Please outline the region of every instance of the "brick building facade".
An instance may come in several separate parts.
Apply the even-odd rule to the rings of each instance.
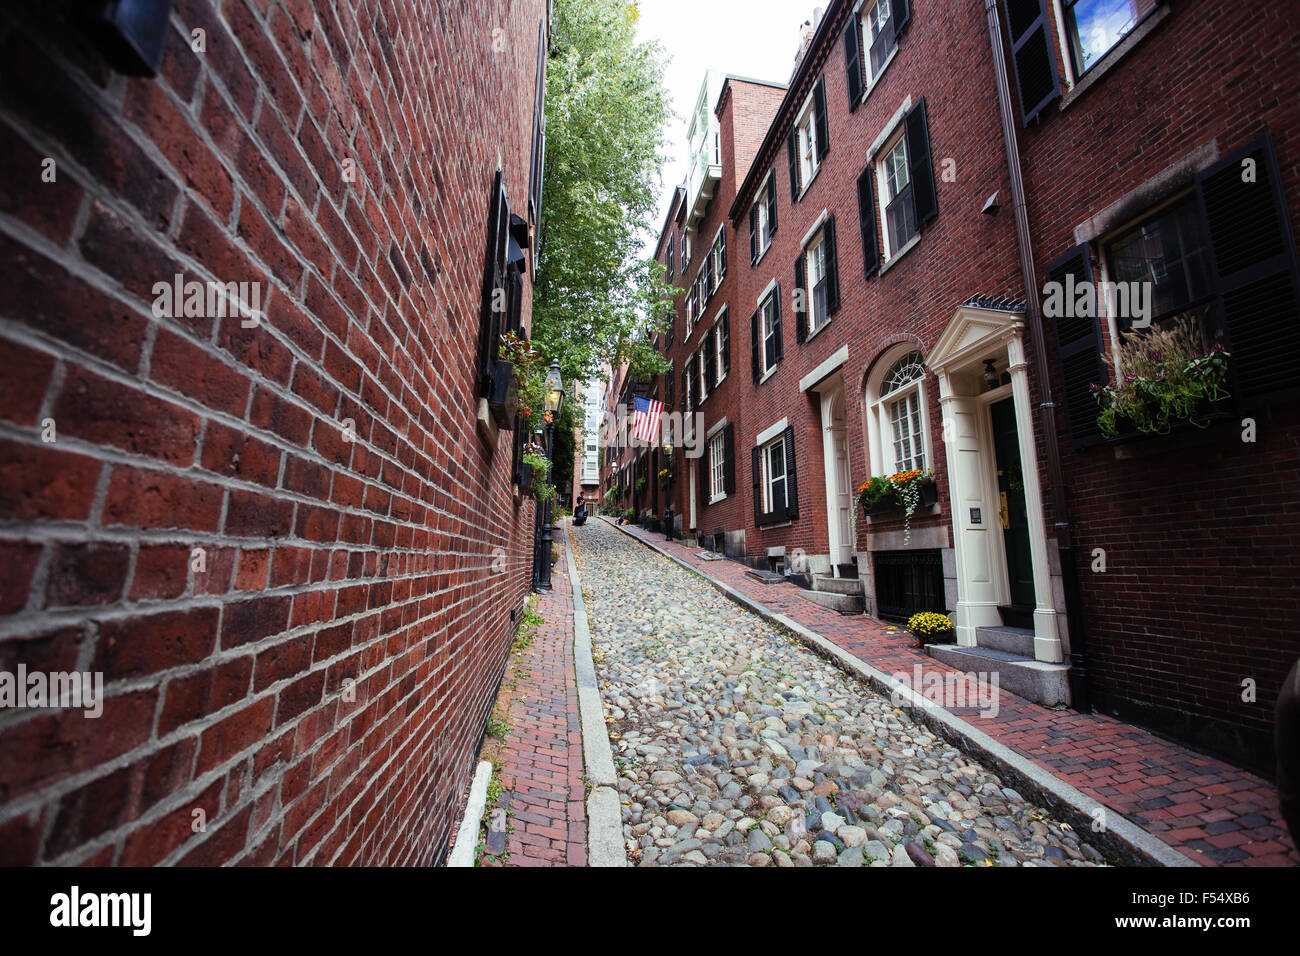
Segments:
[[[512,440],[493,416],[496,330],[528,326],[540,185],[547,6],[542,0],[476,0],[453,11],[442,5],[178,0],[164,25],[157,77],[122,75],[104,55],[109,39],[61,5],[11,5],[0,17],[0,121],[4,140],[0,216],[4,365],[0,383],[0,542],[6,573],[0,621],[0,672],[102,672],[102,716],[32,706],[0,712],[0,858],[7,864],[431,864],[442,860],[528,586],[534,526],[533,507],[512,488]],[[166,301],[185,282],[245,283],[240,310],[207,300]]]
[[[1297,472],[1295,266],[1291,227],[1300,209],[1293,17],[1281,1],[1231,13],[1206,2],[1133,3],[1126,22],[1101,17],[1102,4],[1038,0],[941,4],[930,0],[829,3],[786,88],[728,78],[714,96],[720,166],[712,191],[679,186],[655,254],[683,291],[665,351],[674,371],[643,389],[694,415],[706,441],[702,459],[674,450],[674,483],[640,508],[660,515],[671,501],[675,530],[753,566],[786,573],[818,602],[899,620],[920,609],[952,612],[959,646],[933,652],[966,670],[998,669],[1007,689],[1055,705],[1087,692],[1092,703],[1267,771],[1272,706],[1280,680],[1300,649],[1293,630],[1296,518],[1284,490]],[[1233,401],[1213,428],[1183,428],[1167,438],[1099,440],[1093,384],[1115,379],[1119,327],[1107,316],[1055,330],[1055,316],[1042,317],[1046,282],[1114,279],[1105,262],[1177,262],[1171,245],[1151,251],[1163,222],[1168,236],[1192,237],[1198,283],[1178,299],[1160,265],[1151,272],[1159,327],[1189,306],[1226,315],[1231,329],[1213,328],[1234,353]],[[928,468],[936,480],[909,521],[897,510],[865,516],[853,498],[867,476]],[[1264,186],[1242,192],[1230,177],[1246,158]],[[722,226],[727,271],[704,260]],[[695,360],[703,339],[714,364],[703,373]],[[1244,416],[1255,421],[1254,441],[1242,441]],[[698,307],[700,282],[715,291]]]

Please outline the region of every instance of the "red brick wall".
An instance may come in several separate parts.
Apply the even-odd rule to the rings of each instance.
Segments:
[[[0,547],[7,573],[0,610],[0,670],[102,670],[107,701],[97,721],[65,709],[0,712],[0,860],[7,863],[427,864],[441,860],[527,587],[534,514],[511,500],[509,433],[495,453],[475,430],[472,367],[477,343],[489,189],[500,160],[513,209],[526,214],[538,29],[546,8],[542,0],[478,0],[455,11],[386,0],[369,3],[178,0],[157,80],[117,76],[56,12],[6,10],[1,19],[0,275],[4,369],[0,385]],[[233,318],[154,318],[152,285],[180,272],[188,279],[262,282],[264,322],[249,330]],[[190,30],[205,30],[206,52],[191,51]],[[43,158],[56,161],[56,182],[41,182]]]
[[[1110,445],[1075,452],[1063,441],[1070,506],[1075,524],[1094,686],[1120,712],[1136,711],[1183,737],[1269,765],[1273,706],[1282,679],[1300,651],[1294,623],[1300,603],[1295,586],[1300,545],[1300,512],[1292,505],[1300,454],[1300,412],[1293,403],[1258,418],[1258,442],[1242,443],[1240,425],[1227,425],[1196,445],[1160,449],[1134,460],[1117,460]],[[1051,105],[1039,122],[1021,134],[1039,284],[1044,283],[1047,264],[1074,246],[1074,228],[1199,147],[1215,140],[1223,157],[1268,131],[1273,136],[1294,230],[1300,221],[1300,107],[1294,4],[1281,0],[1243,6],[1191,0],[1170,5],[1170,15],[1064,111]],[[1090,551],[1106,550],[1106,573],[1090,573]],[[1242,681],[1250,677],[1258,686],[1257,702],[1242,702]]]
[[[799,392],[799,380],[847,343],[850,357],[843,367],[852,476],[855,486],[870,474],[862,400],[867,372],[883,351],[907,337],[927,352],[962,302],[975,294],[1018,295],[1020,286],[1012,217],[979,214],[986,196],[1009,189],[983,5],[969,2],[956,11],[931,0],[916,0],[896,57],[865,102],[850,113],[842,33],[851,5],[834,6],[827,43],[808,53],[815,65],[776,122],[775,147],[753,159],[758,180],[774,167],[779,226],[771,247],[755,267],[749,263],[748,208],[742,209],[729,234],[729,274],[710,306],[710,316],[722,300],[732,303],[732,371],[719,399],[705,401],[707,425],[724,415],[737,424],[737,496],[709,510],[699,523],[703,530],[745,528],[747,555],[761,560],[774,545],[824,554],[829,546],[818,396]],[[914,104],[926,97],[939,212],[919,243],[883,275],[864,279],[856,187],[870,148],[909,94]],[[835,215],[841,306],[830,324],[805,345],[796,343],[791,293],[800,241],[824,208]],[[796,429],[800,517],[791,525],[758,529],[753,520],[751,453],[758,433],[783,417]],[[785,141],[792,120],[820,75],[825,75],[830,149],[815,180],[799,201],[791,203]],[[774,277],[781,283],[784,357],[774,375],[756,387],[750,373],[750,320],[760,293]],[[913,527],[948,524],[946,464],[939,429],[938,385],[932,375],[927,382],[933,466],[939,481],[940,514],[913,519]],[[724,151],[740,116],[749,139],[767,134],[755,114],[737,107],[722,116]],[[737,187],[729,185],[725,174],[718,198],[712,202],[702,234],[709,235],[720,202],[732,203]],[[956,160],[955,180],[941,181],[944,158]],[[902,520],[877,520],[873,530],[902,530]],[[859,547],[865,550],[866,521],[859,521]],[[963,70],[941,69],[944,63],[963,63]],[[736,146],[738,159],[749,148]]]

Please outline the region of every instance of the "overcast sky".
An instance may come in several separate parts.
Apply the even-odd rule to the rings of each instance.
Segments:
[[[683,181],[687,170],[686,115],[692,109],[707,70],[786,83],[789,79],[800,40],[800,27],[805,19],[812,19],[814,8],[825,8],[827,0],[640,0],[639,38],[659,41],[669,58],[664,78],[676,116],[668,131],[669,161],[664,168],[658,213],[652,224],[656,235],[649,240],[652,247],[665,214],[672,187]]]

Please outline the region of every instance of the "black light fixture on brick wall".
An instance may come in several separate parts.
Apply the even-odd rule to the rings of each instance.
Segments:
[[[108,63],[117,71],[132,76],[155,77],[164,49],[173,0],[82,0],[81,6],[87,11],[87,30]]]

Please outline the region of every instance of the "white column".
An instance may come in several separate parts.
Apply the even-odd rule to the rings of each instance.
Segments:
[[[1034,426],[1027,370],[1022,340],[1018,332],[1008,342],[1009,371],[1011,375],[1028,524],[1036,607],[1034,613],[1035,659],[1050,663],[1063,663],[1063,652],[1057,624],[1057,613],[1053,606],[1050,568],[1034,437]]]
[[[951,510],[958,584],[958,600],[954,616],[958,645],[975,646],[977,627],[1001,625],[992,558],[993,551],[990,537],[995,511],[985,499],[983,475],[987,466],[986,453],[981,444],[978,416],[983,408],[976,398],[954,394],[947,372],[938,372],[943,422],[943,435],[949,478],[949,498]],[[982,522],[974,524],[971,520],[971,508],[980,509]]]

